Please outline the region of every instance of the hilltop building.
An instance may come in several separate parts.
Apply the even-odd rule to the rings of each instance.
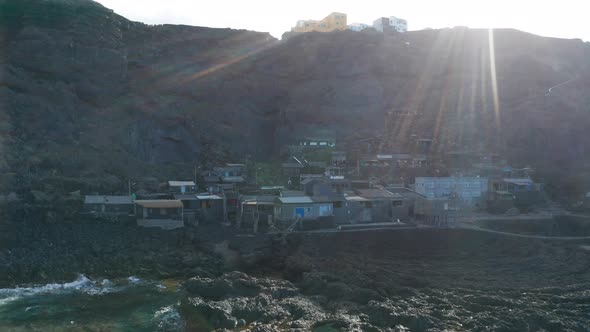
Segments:
[[[370,25],[362,23],[353,23],[349,25],[348,24],[348,29],[354,31],[361,31],[363,30],[371,27]]]
[[[313,31],[324,32],[328,32],[338,30],[343,30],[347,29],[347,14],[334,12],[330,14],[326,17],[320,21],[314,20],[301,20],[297,22],[296,26],[291,29],[292,32],[309,32]]]
[[[398,18],[394,16],[388,17],[390,18],[385,17],[381,17],[374,21],[373,26],[378,32],[390,31],[394,30],[398,32],[407,32],[408,28],[407,27],[407,21],[403,19]]]

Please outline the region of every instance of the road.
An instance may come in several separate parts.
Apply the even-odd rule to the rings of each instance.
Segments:
[[[524,238],[548,240],[567,241],[571,241],[590,240],[590,236],[582,236],[578,237],[574,236],[556,236],[534,235],[505,232],[482,228],[478,226],[465,223],[459,222],[451,227],[445,228],[439,228],[435,226],[415,226],[411,225],[403,226],[396,226],[393,224],[387,228],[387,226],[370,228],[350,229],[341,230],[336,228],[330,229],[324,229],[304,231],[280,232],[273,232],[267,234],[280,234],[303,233],[316,234],[335,233],[366,232],[388,230],[398,230],[421,229],[462,229],[481,232],[491,233],[500,235]]]
[[[498,231],[482,228],[475,225],[460,223],[456,225],[455,224],[455,228],[472,230],[475,231],[491,233],[508,236],[527,238],[539,239],[550,240],[572,241],[581,240],[590,240],[590,236],[577,237],[565,236],[555,236],[533,235],[523,234]]]

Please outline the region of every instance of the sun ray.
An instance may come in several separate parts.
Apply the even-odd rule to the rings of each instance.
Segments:
[[[498,90],[497,81],[497,73],[496,68],[495,53],[494,34],[493,29],[489,29],[488,32],[489,59],[490,71],[490,75],[492,88],[494,108],[494,112],[496,124],[496,129],[499,129],[500,125],[500,110]]]

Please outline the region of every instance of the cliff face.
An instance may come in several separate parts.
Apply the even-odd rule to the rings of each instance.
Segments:
[[[72,1],[0,0],[0,167],[2,191],[23,190],[116,190],[125,178],[145,175],[191,177],[190,163],[221,160],[232,154],[271,158],[281,145],[304,135],[326,132],[343,142],[385,133],[383,148],[403,150],[416,136],[436,138],[433,153],[464,149],[476,149],[504,153],[514,164],[581,166],[587,160],[586,151],[590,138],[584,131],[590,127],[590,46],[580,41],[544,38],[513,30],[494,30],[491,36],[487,30],[450,29],[393,34],[343,32],[300,34],[280,43],[265,33],[181,26],[150,26],[130,21],[91,1]],[[547,88],[571,79],[571,82],[546,93]]]

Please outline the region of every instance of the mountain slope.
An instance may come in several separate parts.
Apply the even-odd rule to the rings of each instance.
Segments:
[[[150,26],[130,21],[93,2],[82,0],[21,1],[1,0],[0,5],[0,174],[0,192],[17,191],[22,194],[35,190],[48,192],[124,190],[126,179],[154,176],[163,181],[166,177],[192,178],[193,163],[204,164],[250,155],[261,160],[276,157],[281,146],[309,134],[328,133],[344,144],[363,137],[385,134],[382,149],[404,151],[418,137],[435,138],[434,155],[457,150],[476,150],[502,153],[515,165],[531,165],[559,172],[573,172],[588,165],[587,150],[590,138],[585,132],[590,126],[590,45],[577,40],[545,38],[513,30],[474,30],[461,28],[390,34],[348,31],[304,34],[279,42],[265,33],[171,25]],[[571,80],[563,85],[546,95],[547,88]]]

